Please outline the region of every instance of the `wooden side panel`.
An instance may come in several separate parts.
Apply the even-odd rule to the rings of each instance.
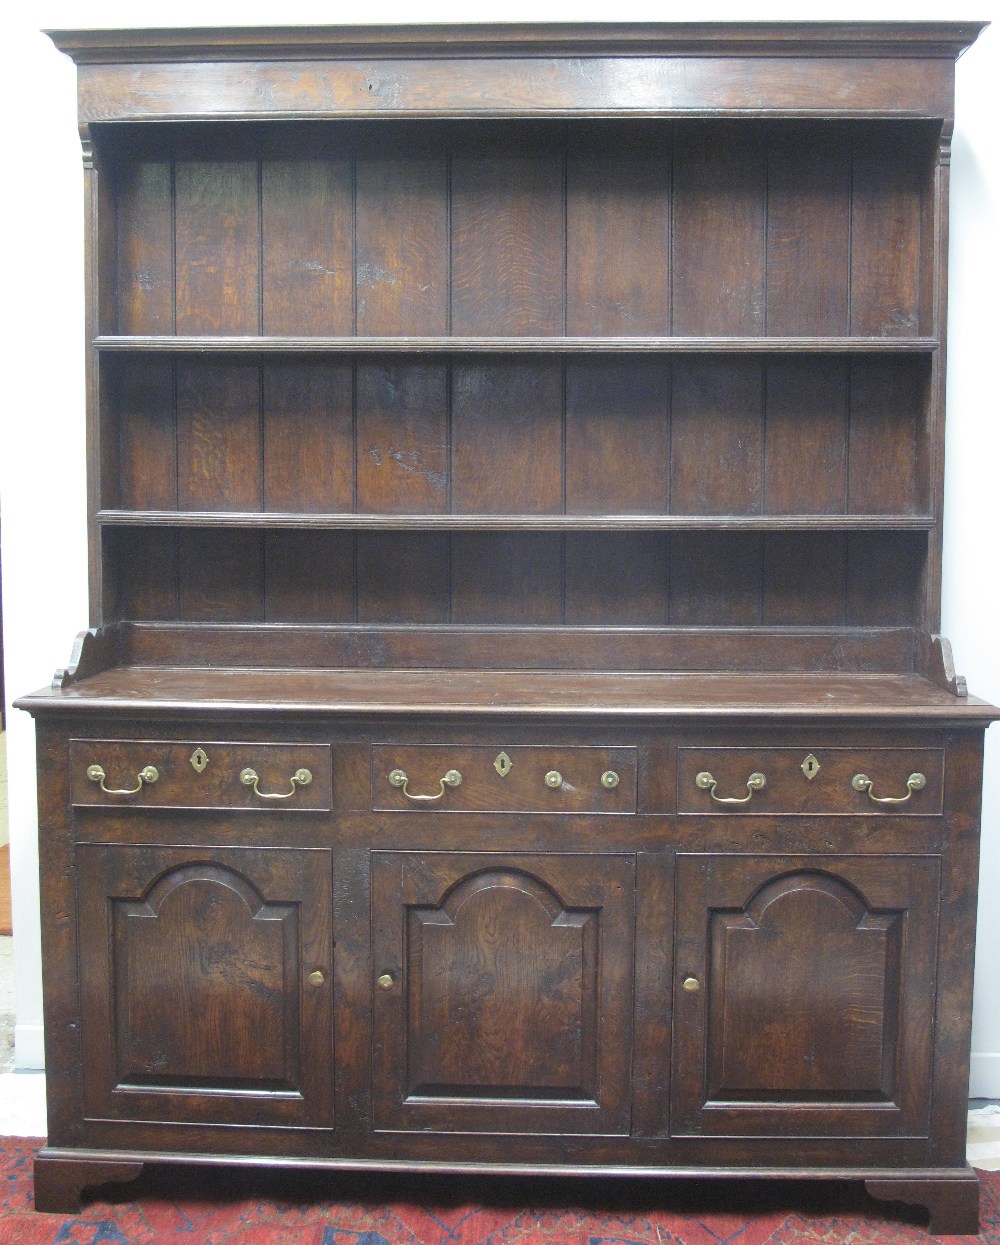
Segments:
[[[178,507],[183,510],[261,510],[260,370],[254,366],[230,364],[204,364],[182,361],[177,364],[178,486]]]
[[[562,445],[563,371],[559,361],[535,359],[460,363],[453,364],[452,429],[452,506],[455,513],[561,513],[563,506]]]
[[[853,513],[912,513],[916,507],[918,456],[918,429],[922,427],[922,386],[910,361],[860,360],[853,361],[851,369],[849,510]]]
[[[571,359],[566,366],[566,512],[571,514],[666,513],[668,506],[670,443],[670,364],[659,360],[599,360]]]
[[[564,331],[565,237],[564,149],[529,137],[519,146],[485,140],[470,149],[456,149],[452,165],[451,244],[452,252],[452,331],[459,335],[560,334]]]
[[[354,502],[353,369],[349,361],[269,362],[262,368],[263,396],[263,509],[277,511],[327,512],[351,512]]]
[[[672,128],[668,123],[624,127],[596,122],[571,128],[567,159],[567,256],[566,332],[570,335],[665,335],[670,321],[670,139]]]
[[[841,360],[810,359],[769,360],[766,367],[766,394],[764,468],[764,512],[768,514],[838,514],[847,511],[847,457],[849,365]]]
[[[914,336],[920,334],[921,252],[921,221],[925,175],[920,168],[919,139],[910,126],[881,124],[877,126],[858,126],[855,139],[852,206],[851,333],[862,336]]]
[[[359,362],[357,374],[357,507],[360,512],[389,513],[446,513],[448,508],[449,484],[448,408],[449,367],[442,362],[386,362]]]
[[[765,333],[765,159],[760,130],[749,124],[704,123],[677,128],[674,155],[673,192],[673,333],[680,336],[719,335],[755,335]]]
[[[168,161],[130,163],[124,167],[118,184],[118,331],[125,334],[171,334],[174,330],[174,236],[172,166]]]
[[[355,615],[354,566],[355,541],[352,534],[327,531],[290,531],[268,531],[264,537],[264,621],[271,622],[332,625],[353,622]]]
[[[763,365],[755,359],[743,360],[679,361],[673,366],[671,512],[678,514],[756,514],[762,507],[762,469]]]
[[[390,532],[386,533],[362,533],[357,536],[357,614],[359,622],[386,623],[443,623],[449,620],[449,565],[450,539],[447,535]]]
[[[176,167],[176,331],[180,334],[252,335],[259,333],[259,242],[258,165],[249,161],[180,161]]]
[[[851,126],[836,123],[817,126],[781,126],[770,130],[767,171],[767,333],[774,336],[846,335],[849,318],[851,148]]]
[[[122,508],[172,510],[178,506],[177,477],[177,435],[174,404],[174,366],[168,362],[149,360],[106,371],[106,385],[113,393],[120,423],[120,458],[119,469],[114,480],[102,479],[105,489],[118,487],[117,505]],[[103,500],[105,505],[115,506],[116,499],[106,496]]]
[[[255,531],[215,529],[183,529],[178,532],[178,574],[179,618],[185,621],[228,622],[250,622],[263,620],[263,567],[262,534]]]
[[[352,169],[350,160],[333,158],[326,160],[267,160],[261,165],[262,329],[266,335],[349,335],[353,330],[354,311]]]
[[[455,533],[452,538],[452,620],[456,623],[509,623],[526,624],[559,623],[562,618],[562,537],[554,534],[486,533]]]
[[[442,335],[448,333],[448,160],[444,154],[409,144],[405,136],[400,136],[398,149],[389,139],[381,151],[376,143],[356,157],[356,324],[358,335]]]

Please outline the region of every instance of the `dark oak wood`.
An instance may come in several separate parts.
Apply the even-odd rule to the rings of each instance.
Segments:
[[[85,166],[91,623],[51,687],[17,702],[37,717],[49,1143],[36,1164],[36,1206],[74,1211],[84,1188],[134,1177],[146,1160],[421,1171],[860,1179],[875,1196],[929,1207],[933,1232],[975,1232],[978,1187],[964,1157],[983,732],[1000,711],[968,695],[940,626],[948,161],[955,58],[982,27],[948,22],[301,28],[56,33],[77,64]]]

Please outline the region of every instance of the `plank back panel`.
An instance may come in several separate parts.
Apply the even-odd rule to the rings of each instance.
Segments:
[[[851,152],[851,126],[840,122],[811,126],[803,137],[802,126],[780,125],[770,129],[767,160],[767,333],[775,336],[847,335],[849,319]]]
[[[178,616],[183,621],[224,622],[263,622],[263,534],[239,530],[185,529],[177,532],[178,566]]]
[[[353,622],[356,616],[355,581],[355,537],[348,533],[288,530],[266,532],[264,539],[264,621],[288,624],[340,624]]]
[[[766,401],[764,509],[767,514],[843,514],[847,508],[847,451],[849,383],[849,364],[843,360],[789,359],[769,359],[766,366]]]
[[[177,435],[175,413],[175,368],[170,361],[153,361],[142,367],[122,367],[107,371],[105,398],[114,405],[111,440],[120,444],[119,468],[114,478],[102,480],[105,505],[118,505],[124,508],[174,510],[178,505],[177,476]]]
[[[447,333],[449,316],[448,155],[410,140],[403,133],[396,140],[391,134],[358,154],[356,161],[356,330],[359,335],[431,335]]]
[[[263,460],[263,509],[278,511],[348,512],[354,508],[353,366],[349,361],[324,360],[312,362],[270,362],[262,368]]]
[[[566,513],[665,513],[668,507],[670,440],[670,364],[659,359],[607,360],[570,359],[566,367],[566,444],[565,449]]]
[[[673,369],[671,473],[671,510],[679,514],[754,514],[760,512],[762,499],[762,454],[764,383],[763,365],[759,360],[749,359],[676,362]]]
[[[258,163],[250,161],[178,161],[175,172],[176,200],[176,331],[180,334],[202,335],[253,334],[259,333],[259,240]]]
[[[672,333],[682,336],[717,335],[753,336],[765,333],[765,150],[759,126],[700,122],[678,128],[674,152],[673,193],[673,296]]]
[[[453,153],[451,174],[452,330],[455,334],[482,335],[498,334],[554,335],[564,333],[565,235],[565,146],[525,131],[522,141],[476,138]]]
[[[560,360],[544,359],[522,360],[485,360],[481,362],[455,362],[453,368],[452,451],[452,503],[455,513],[560,513],[563,508],[563,436],[562,432],[563,370]]]
[[[673,126],[659,122],[623,128],[612,123],[595,122],[572,130],[567,149],[566,330],[569,335],[666,335],[670,320],[670,147]]]
[[[125,334],[169,334],[174,332],[174,225],[173,166],[168,160],[128,162],[123,166],[117,189],[118,251],[118,331]]]
[[[349,335],[354,329],[353,216],[352,166],[350,160],[336,157],[325,159],[264,160],[261,166],[262,332],[269,335]]]
[[[181,510],[261,510],[260,369],[251,365],[191,363],[185,360],[177,364],[177,453],[178,503]]]
[[[563,607],[562,566],[562,537],[554,534],[533,535],[518,533],[456,533],[452,538],[451,584],[452,588],[452,621],[456,623],[507,624],[548,624],[561,622]]]
[[[357,509],[361,512],[386,513],[446,513],[449,499],[449,367],[443,362],[399,362],[389,359],[359,362],[357,370]]]

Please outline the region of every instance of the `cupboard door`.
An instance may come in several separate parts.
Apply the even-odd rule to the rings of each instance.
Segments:
[[[634,861],[628,856],[536,855],[375,851],[372,855],[375,1047],[373,1074],[376,1129],[521,1133],[628,1133],[629,1125]]]
[[[218,848],[143,846],[90,843],[77,845],[83,1038],[86,1118],[236,1124],[332,1126],[332,877],[330,852],[322,849]]]
[[[672,1133],[695,1134],[927,1136],[931,1091],[939,874],[938,858],[705,855],[678,856]]]

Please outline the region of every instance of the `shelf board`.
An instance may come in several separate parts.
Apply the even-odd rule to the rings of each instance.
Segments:
[[[97,522],[110,527],[144,526],[314,530],[319,529],[375,531],[655,531],[927,531],[935,526],[934,516],[909,514],[849,515],[811,514],[754,515],[570,514],[397,514],[128,510],[105,509],[98,512]]]
[[[936,337],[582,337],[555,336],[535,337],[478,337],[456,336],[414,337],[141,336],[104,335],[94,338],[94,346],[103,353],[126,352],[180,354],[246,353],[251,354],[409,354],[527,354],[602,353],[606,354],[737,353],[826,354],[881,353],[929,353],[939,346]]]

